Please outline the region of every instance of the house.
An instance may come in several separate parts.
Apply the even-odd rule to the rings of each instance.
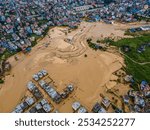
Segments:
[[[140,89],[143,90],[150,90],[150,87],[147,81],[143,80],[140,85]]]
[[[67,89],[71,92],[75,91],[74,90],[74,86],[71,84],[70,83],[67,87]]]
[[[86,5],[82,6],[74,7],[75,11],[78,12],[88,10],[93,8],[93,6],[91,5]]]
[[[138,53],[141,53],[145,51],[146,49],[145,48],[146,46],[145,45],[141,45],[137,50]]]
[[[35,107],[38,111],[39,110],[42,109],[42,105],[39,103],[37,103]]]
[[[17,34],[13,33],[12,36],[15,41],[21,40],[20,39],[20,38]]]
[[[42,88],[44,89],[48,84],[43,80],[41,80],[40,79],[39,84],[41,87]]]
[[[78,113],[87,113],[87,111],[85,107],[80,107],[77,112]]]
[[[132,33],[136,32],[137,31],[133,28],[132,28],[128,30]]]
[[[27,87],[31,93],[36,87],[35,84],[31,81],[29,81],[27,85]]]
[[[24,102],[20,104],[21,108],[23,109],[23,111],[27,109],[29,106],[26,102]]]
[[[133,111],[138,113],[142,111],[142,110],[138,105],[134,105],[133,109],[135,110]]]
[[[45,99],[42,99],[40,102],[42,106],[48,103],[49,102]]]
[[[123,52],[130,52],[131,51],[131,47],[127,45],[123,45],[122,48]]]
[[[106,113],[106,111],[98,102],[93,106],[92,111],[92,112],[97,113]]]
[[[134,104],[137,105],[142,108],[145,107],[145,101],[142,97],[138,96],[135,96],[134,100]]]
[[[23,111],[23,110],[20,105],[21,104],[17,105],[17,106],[13,112],[11,113],[22,113]]]
[[[33,91],[32,93],[38,101],[40,99],[43,98],[43,96],[39,89],[36,87]]]
[[[115,111],[115,113],[123,113],[123,110],[119,108],[116,108]]]
[[[37,109],[34,107],[32,107],[29,111],[29,113],[37,113]]]
[[[35,81],[37,81],[41,79],[48,74],[46,70],[42,70],[40,71],[36,74],[35,74],[32,76]]]
[[[34,80],[37,81],[39,80],[39,78],[37,74],[34,74],[33,77]]]
[[[72,86],[71,84],[69,85],[65,88],[63,94],[62,92],[62,96],[66,96],[65,97],[69,96],[69,94],[71,94],[74,90],[73,84]]]
[[[52,107],[48,102],[46,99],[42,99],[40,102],[40,106],[41,104],[42,108],[44,111],[44,112],[49,113],[52,109]],[[40,113],[42,113],[43,111],[39,111],[41,112],[38,111]]]
[[[32,106],[35,102],[35,100],[31,97],[27,97],[25,100],[26,103],[30,106]]]
[[[52,99],[54,99],[57,95],[57,91],[56,93],[55,89],[50,86],[47,86],[47,92]]]
[[[54,102],[59,103],[61,102],[61,95],[51,86],[46,84],[43,88],[46,92],[53,100]]]
[[[150,90],[146,91],[144,91],[143,94],[146,98],[150,98]]]
[[[77,101],[72,104],[72,108],[75,112],[76,111],[80,108],[81,105],[80,102],[77,102]]]
[[[129,99],[130,99],[128,95],[124,95],[123,98],[123,100],[125,104],[129,104]]]
[[[140,27],[142,31],[149,31],[150,30],[150,26],[144,26]]]
[[[43,69],[44,70],[39,71],[45,76],[49,73],[47,71]]]
[[[92,111],[92,112],[97,113],[99,112],[97,111],[99,111],[101,107],[99,103],[98,102],[93,106]]]
[[[106,113],[106,110],[102,107],[101,107],[98,112],[99,113]]]
[[[128,96],[133,98],[137,95],[137,91],[135,91],[131,89],[131,90],[128,91]]]
[[[42,94],[32,81],[30,81],[29,83],[28,81],[27,87],[30,92],[34,95],[36,99],[39,99],[43,97],[43,95]]]
[[[133,76],[131,75],[126,75],[124,78],[125,81],[127,82],[131,82],[133,80]]]
[[[52,109],[52,108],[48,103],[43,105],[43,110],[44,108],[45,112],[49,113]]]
[[[42,72],[38,72],[37,74],[40,79],[44,77],[43,73]]]
[[[62,99],[59,93],[57,93],[56,98],[55,96],[54,100],[57,104],[61,102],[62,100]]]
[[[108,109],[111,103],[109,99],[106,97],[102,99],[102,105],[106,108],[104,109]]]

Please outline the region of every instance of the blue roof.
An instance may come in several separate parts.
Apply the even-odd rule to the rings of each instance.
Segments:
[[[140,83],[143,85],[147,85],[148,83],[148,82],[144,80]]]

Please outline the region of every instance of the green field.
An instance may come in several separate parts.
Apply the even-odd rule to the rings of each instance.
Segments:
[[[146,43],[150,43],[150,33],[145,33],[147,34],[144,34],[141,36],[136,37],[132,38],[125,38],[118,41],[117,42],[113,42],[112,45],[114,45],[118,47],[122,47],[123,45],[127,45],[131,47],[131,51],[125,54],[127,55],[131,58],[138,62],[150,62],[150,48],[147,47],[145,51],[142,53],[138,53],[137,50],[141,44]]]
[[[119,48],[123,46],[123,45],[127,45],[130,46],[131,50],[132,51],[130,51],[126,53],[125,53],[128,57],[125,56],[126,70],[128,74],[132,74],[134,77],[136,81],[140,82],[141,80],[145,80],[150,81],[150,64],[145,62],[150,62],[150,47],[146,47],[146,50],[144,52],[140,53],[137,52],[137,50],[141,44],[146,43],[150,43],[150,33],[148,32],[144,34],[143,34],[139,36],[139,35],[132,38],[125,38],[115,42],[112,42],[112,45],[119,47]],[[141,63],[147,63],[145,64],[139,64]],[[131,59],[127,58],[130,57]],[[134,60],[135,62],[131,61]],[[134,63],[137,62],[139,63]]]
[[[146,81],[150,82],[150,64],[144,65],[140,65],[133,62],[127,58],[125,58],[126,70],[128,74],[132,74],[134,77],[134,78],[137,82],[141,82],[143,80],[148,80]]]
[[[8,58],[16,53],[17,52],[12,53],[7,50],[5,50],[3,54],[0,54],[0,61]]]

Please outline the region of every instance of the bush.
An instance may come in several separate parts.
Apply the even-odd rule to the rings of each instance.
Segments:
[[[4,80],[0,79],[0,84],[3,84],[4,82]]]
[[[84,57],[87,57],[87,54],[85,54]]]

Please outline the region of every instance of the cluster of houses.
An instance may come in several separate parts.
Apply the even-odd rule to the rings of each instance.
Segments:
[[[126,106],[128,108],[128,112],[137,113],[149,113],[150,111],[150,86],[148,82],[144,80],[140,83],[139,90],[131,89],[130,89],[126,95],[121,96],[120,100],[121,100],[123,106],[120,109],[114,102],[110,101],[107,97],[102,97],[102,101],[100,103],[98,102],[93,106],[92,111],[92,112],[97,113],[104,113],[108,112],[109,107],[112,106],[113,109],[115,113],[120,113],[127,112],[124,107]],[[133,77],[130,75],[126,77],[126,81],[132,83],[134,82]]]
[[[56,88],[53,84],[52,82],[47,82],[47,80],[48,74],[46,70],[42,70],[35,74],[38,78],[34,76],[33,77],[33,81],[29,81],[27,85],[28,90],[32,95],[33,96],[30,95],[26,96],[22,102],[16,106],[16,107],[13,112],[14,113],[21,113],[25,112],[34,113],[41,113],[58,112],[57,110],[53,112],[54,108],[54,104],[50,103],[49,101],[50,99],[54,103],[58,104],[67,98],[75,89],[73,85],[71,84],[67,85],[63,90],[63,92],[58,92]],[[126,94],[119,97],[120,101],[122,102],[123,106],[120,108],[111,100],[107,97],[100,94],[102,98],[101,102],[96,102],[93,106],[91,112],[96,113],[105,113],[109,111],[111,106],[113,109],[115,113],[119,113],[126,112],[124,108],[122,107],[124,106],[128,107],[129,111],[132,112],[141,113],[146,112],[150,113],[150,85],[147,81],[143,80],[139,86],[139,89],[135,89],[132,87],[135,82],[132,75],[125,75],[124,79],[126,83],[130,83],[131,89]],[[72,103],[72,109],[74,113],[85,113],[89,112],[87,108],[80,103],[79,101],[76,101]],[[46,99],[45,100],[45,96],[41,89],[43,89],[47,96],[46,97],[48,96],[49,100]],[[37,87],[40,86],[40,88]]]
[[[36,81],[38,81],[47,75],[48,75],[47,71],[46,70],[42,70],[37,73],[33,75],[33,79]]]
[[[101,104],[97,102],[93,107],[92,110],[92,112],[97,113],[106,113],[106,110],[100,105]]]
[[[44,97],[43,96],[43,95],[36,85],[31,81],[29,82],[28,82],[27,86],[28,90],[32,93],[37,100],[38,100]]]
[[[72,84],[68,84],[70,85],[67,85],[65,89],[64,88],[63,92],[60,93],[62,99],[66,99],[74,90],[74,86]]]
[[[132,33],[133,33],[141,31],[150,31],[150,26],[140,26],[142,27],[131,28],[128,30]]]
[[[43,80],[39,81],[39,83],[40,87],[44,90],[55,103],[59,104],[62,100],[67,98],[74,90],[73,84],[72,86],[71,84],[66,87],[63,91],[63,92],[60,93],[55,89],[54,85],[50,84],[49,85],[46,81]]]
[[[107,4],[102,0],[79,0],[81,1],[71,0],[66,1],[58,0],[39,0],[35,1],[23,0],[4,0],[0,2],[0,49],[2,54],[5,48],[11,52],[18,51],[22,50],[26,52],[32,46],[32,42],[34,42],[37,37],[44,35],[49,26],[64,26],[62,25],[68,26],[71,28],[75,28],[80,23],[82,18],[87,18],[89,22],[99,21],[101,20],[107,23],[113,23],[110,21],[116,20],[124,22],[132,22],[138,20],[133,16],[136,14],[141,15],[145,17],[149,17],[148,8],[150,3],[146,0],[140,1],[142,0],[137,0],[136,2],[128,0],[118,1],[113,1],[109,4]],[[147,28],[142,28],[145,29]]]
[[[25,112],[30,113],[50,113],[53,109],[52,103],[51,105],[47,100],[43,98],[38,102],[37,101],[34,97],[28,97],[24,99],[24,101],[17,105],[13,112],[11,113],[21,113]]]
[[[139,90],[134,90],[132,89],[128,91],[128,94],[123,97],[125,104],[127,104],[129,107],[131,112],[141,112],[139,113],[148,112],[149,114],[150,110],[150,99],[149,101],[150,95],[150,86],[147,81],[143,80],[140,85],[140,86]]]
[[[148,112],[149,114],[150,110],[150,85],[147,81],[143,80],[139,85],[136,90],[134,89],[133,88],[133,84],[134,86],[135,82],[132,75],[128,75],[125,77],[125,81],[128,83],[130,83],[130,86],[132,89],[129,90],[127,94],[123,96],[123,98],[124,104],[128,106],[130,110],[130,112],[139,112],[143,113],[144,112]]]
[[[106,6],[105,1],[99,1],[93,2],[92,7],[90,6],[91,7],[86,6],[88,7],[83,6],[82,8],[77,8],[77,12],[79,13],[81,17],[85,16],[87,17],[89,22],[97,21],[102,20],[107,23],[110,24],[112,23],[112,21],[130,22],[134,22],[137,21],[136,15],[138,16],[149,17],[148,12],[149,2],[145,0],[143,1],[137,0],[136,2],[127,0],[123,0],[123,1],[114,1],[109,4],[107,4]],[[79,11],[80,9],[80,13]]]
[[[31,97],[27,97],[22,103],[18,104],[13,112],[14,113],[23,113],[24,112],[33,105],[36,101],[35,99]]]
[[[103,97],[101,103],[97,102],[96,103],[93,107],[92,110],[92,112],[97,113],[106,113],[109,108],[111,104],[111,101],[106,97],[101,96]]]
[[[52,103],[51,105],[47,100],[43,98],[40,102],[37,103],[26,112],[31,113],[50,113],[53,109]]]
[[[48,84],[43,80],[39,81],[39,83],[40,87],[44,90],[55,103],[60,103],[61,101],[61,97],[59,93],[58,93],[53,85]]]
[[[49,99],[53,101],[54,103],[58,104],[68,97],[74,90],[74,86],[71,84],[67,85],[66,88],[65,87],[61,93],[59,93],[56,89],[56,88],[52,82],[52,79],[49,83],[46,79],[48,78],[49,80],[48,72],[44,69],[40,71],[32,76],[33,80],[34,81],[29,81],[27,84],[28,91],[32,94],[32,96],[28,96],[18,105],[17,106],[13,112],[16,113],[21,113],[25,112],[34,113],[48,113],[53,111],[54,107],[46,98],[45,100],[45,94],[46,93],[47,94]],[[44,94],[41,89],[45,90],[44,91]],[[57,109],[56,112],[58,112]],[[47,95],[46,97],[47,98]]]

